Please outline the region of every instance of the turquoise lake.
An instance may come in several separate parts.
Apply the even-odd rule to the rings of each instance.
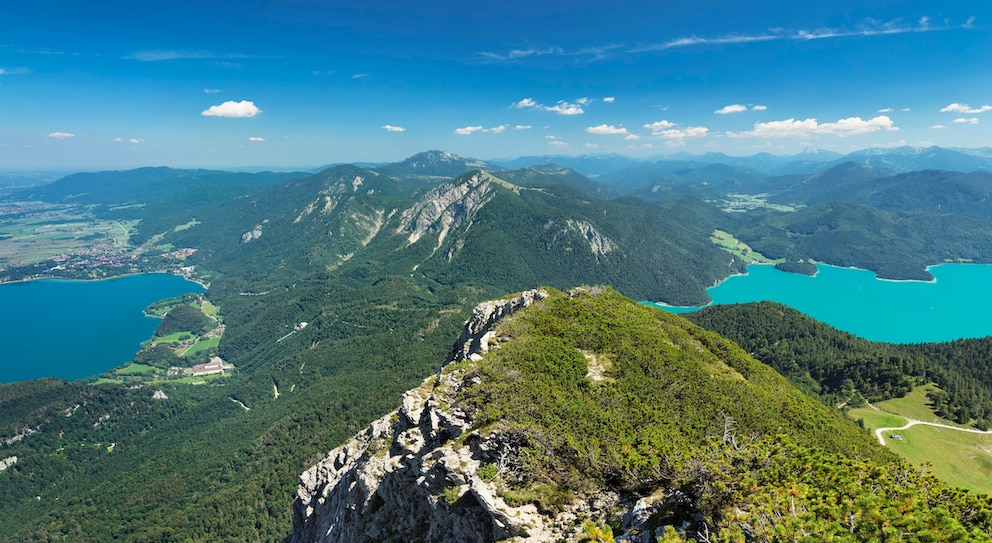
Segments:
[[[872,271],[818,265],[819,272],[813,277],[780,271],[769,265],[750,265],[747,275],[733,276],[707,291],[715,304],[740,303],[765,300],[780,302],[840,329],[871,340],[898,343],[935,342],[992,335],[992,265],[958,264],[945,264],[928,268],[937,280],[931,282],[878,280]],[[659,306],[676,314],[700,309]]]
[[[44,280],[0,285],[0,384],[45,377],[56,377],[71,380],[94,376],[130,361],[143,342],[151,337],[161,319],[144,316],[143,311],[150,303],[186,293],[204,291],[202,286],[178,276],[163,274],[147,274],[97,281]]]

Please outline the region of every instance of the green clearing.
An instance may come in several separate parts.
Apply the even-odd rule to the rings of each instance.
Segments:
[[[181,356],[187,356],[195,354],[199,352],[215,348],[220,344],[220,337],[213,337],[211,338],[197,340],[197,342],[186,350]]]
[[[176,343],[188,340],[181,340],[180,337],[185,336],[190,336],[189,339],[195,337],[191,332],[187,331],[180,331],[164,336],[152,338],[155,343]]]
[[[884,433],[886,446],[904,458],[916,464],[929,463],[934,474],[949,484],[981,493],[992,493],[992,434],[980,434],[924,425],[916,425],[908,429]],[[917,387],[905,397],[888,400],[875,404],[876,409],[865,407],[849,410],[848,415],[854,419],[863,419],[867,428],[871,431],[880,428],[891,428],[904,426],[910,419],[944,424],[961,428],[965,427],[937,416],[930,407],[925,393],[938,387],[932,384]],[[890,435],[899,435],[902,439],[892,439]]]
[[[756,262],[766,262],[777,263],[785,260],[771,260],[759,253],[751,249],[751,247],[737,239],[734,235],[728,232],[720,230],[715,230],[710,238],[712,242],[722,249],[750,264]]]
[[[902,441],[886,438],[886,443],[889,448],[914,463],[930,462],[933,473],[947,483],[981,493],[992,493],[992,435],[974,433],[923,425],[917,425],[908,429],[892,433],[902,436]]]
[[[218,308],[213,304],[209,301],[204,299],[202,302],[200,309],[206,315],[216,320],[218,313]]]
[[[159,370],[155,367],[143,364],[131,363],[115,371],[116,374],[123,375],[142,375],[155,373]]]
[[[802,206],[795,206],[783,204],[772,204],[767,201],[768,194],[751,194],[733,193],[726,195],[726,199],[722,201],[722,211],[729,213],[742,213],[757,209],[766,209],[784,212],[794,212]]]

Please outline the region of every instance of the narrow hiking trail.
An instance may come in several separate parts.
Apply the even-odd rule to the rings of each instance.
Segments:
[[[901,427],[880,428],[875,431],[876,437],[881,445],[887,445],[883,436],[884,432],[889,432],[905,430],[916,425],[924,425],[960,431],[981,434],[992,434],[992,430],[985,431],[969,428],[962,428],[940,423],[928,422],[910,419],[907,419],[908,423]]]

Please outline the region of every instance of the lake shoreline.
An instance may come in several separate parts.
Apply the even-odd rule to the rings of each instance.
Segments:
[[[120,367],[131,361],[143,343],[152,337],[160,319],[146,314],[144,310],[152,303],[188,293],[202,293],[206,287],[179,274],[159,273],[133,274],[90,280],[56,278],[0,283],[0,315],[0,337],[8,351],[0,365],[0,381],[5,384],[49,377],[75,381],[91,379],[109,370]]]
[[[992,281],[992,264],[958,263],[944,263],[928,266],[926,270],[934,275],[933,281],[881,279],[874,271],[820,263],[815,277],[787,272],[761,264],[733,281],[725,281],[706,290],[712,301],[702,306],[673,306],[652,301],[645,304],[676,314],[690,313],[714,305],[768,301],[778,302],[798,310],[820,321],[868,340],[899,344],[939,342],[992,336],[992,323],[981,315],[981,308],[992,305],[992,292],[981,287]]]

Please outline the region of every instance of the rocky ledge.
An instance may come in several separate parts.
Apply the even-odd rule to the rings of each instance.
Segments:
[[[623,519],[623,532],[617,541],[654,541],[645,523],[652,512],[643,500],[635,502],[609,490],[574,500],[556,514],[538,510],[532,503],[510,505],[504,498],[500,485],[517,470],[517,451],[514,436],[496,431],[478,432],[467,414],[449,406],[468,376],[464,364],[452,364],[404,395],[401,408],[371,424],[369,428],[328,454],[325,459],[302,474],[293,514],[293,530],[286,543],[401,541],[445,542],[536,541],[574,540],[582,529],[583,519],[602,518],[604,510]],[[501,318],[548,296],[546,292],[535,290],[507,299],[479,304],[454,348],[450,362],[478,358],[499,341],[495,329]]]

